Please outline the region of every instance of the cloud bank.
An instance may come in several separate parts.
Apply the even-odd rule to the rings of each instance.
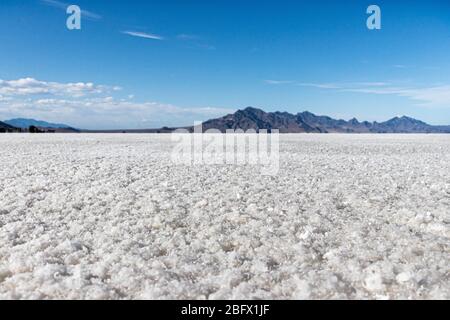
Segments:
[[[326,90],[333,90],[337,92],[342,92],[359,93],[379,95],[393,95],[407,98],[416,102],[419,106],[434,107],[446,107],[450,108],[450,85],[445,84],[425,87],[423,86],[402,86],[387,82],[356,82],[334,83],[309,83],[292,81],[276,80],[264,80],[265,83],[271,85],[292,85],[304,87],[309,87]]]
[[[195,120],[201,121],[233,112],[233,109],[210,107],[181,107],[170,104],[150,101],[139,102],[134,100],[134,95],[127,95],[125,99],[114,96],[122,89],[118,86],[97,85],[89,82],[65,83],[43,81],[32,78],[24,78],[15,80],[0,80],[0,119],[4,120],[17,117],[32,118],[54,122],[61,122],[78,128],[89,129],[130,129],[155,128],[165,126],[175,126],[192,125]]]
[[[64,83],[40,81],[33,78],[25,78],[14,80],[0,80],[0,94],[6,96],[29,95],[46,94],[76,97],[81,97],[90,94],[99,94],[122,89],[116,86],[114,87],[99,85],[95,85],[89,82],[87,83],[80,82],[74,83]]]

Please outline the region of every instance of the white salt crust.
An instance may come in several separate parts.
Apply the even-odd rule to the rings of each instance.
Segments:
[[[0,299],[361,299],[450,299],[450,135],[282,135],[280,150],[280,170],[277,176],[261,176],[259,168],[252,166],[173,166],[169,160],[173,144],[169,135],[92,134],[40,134],[0,134]]]

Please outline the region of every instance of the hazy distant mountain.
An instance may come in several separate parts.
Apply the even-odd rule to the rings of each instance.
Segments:
[[[0,120],[0,132],[13,132],[21,130],[16,127],[10,125],[4,122],[1,122]]]
[[[295,115],[285,112],[267,112],[251,107],[244,109],[220,118],[209,120],[203,123],[203,129],[205,130],[214,128],[224,132],[228,129],[241,129],[245,131],[249,129],[266,129],[270,131],[272,129],[277,129],[282,133],[299,133],[303,132],[312,133],[450,133],[450,126],[433,126],[418,120],[404,116],[394,118],[384,122],[360,122],[354,118],[348,121],[344,120],[337,120],[327,116],[319,116],[307,111]]]
[[[5,123],[18,128],[28,129],[31,126],[39,127],[43,128],[64,129],[73,129],[73,128],[65,124],[51,123],[44,121],[32,119],[16,118],[18,119],[13,119],[4,121]]]

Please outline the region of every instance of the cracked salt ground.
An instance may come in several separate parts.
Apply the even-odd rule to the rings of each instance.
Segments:
[[[317,299],[351,299],[450,298],[450,136],[428,135],[281,135],[279,175],[273,177],[261,176],[259,169],[251,166],[170,166],[170,155],[173,145],[169,135],[0,135],[0,244],[0,299],[161,299],[165,298],[222,299]]]

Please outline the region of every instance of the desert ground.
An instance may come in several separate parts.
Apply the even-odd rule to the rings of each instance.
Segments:
[[[135,134],[1,134],[0,140],[0,299],[450,299],[450,135],[328,135],[298,134],[280,135],[280,171],[274,176],[261,175],[259,167],[250,165],[173,165],[170,157],[174,143],[169,135]]]

